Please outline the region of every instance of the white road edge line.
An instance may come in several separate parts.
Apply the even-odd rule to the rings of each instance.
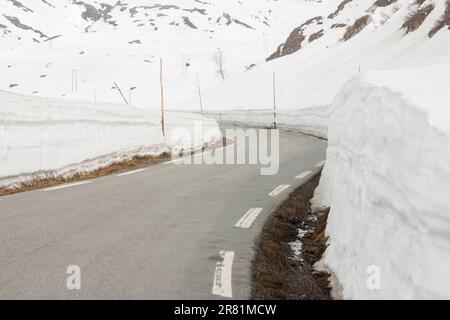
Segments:
[[[224,297],[232,298],[232,267],[234,256],[235,255],[234,251],[221,251],[219,255],[223,258],[223,262],[217,262],[214,277],[213,283],[212,294]]]
[[[301,173],[294,178],[297,179],[302,179],[307,177],[308,176],[313,172],[311,171],[305,171]]]
[[[43,191],[50,191],[62,189],[77,186],[91,183],[93,181],[80,181],[82,182],[78,182],[69,184],[60,185],[60,186],[51,187],[43,189]]]
[[[326,161],[324,160],[319,162],[314,166],[317,168],[323,167]]]
[[[270,193],[269,192],[269,196],[274,197],[278,195],[290,187],[290,185],[281,185],[276,188]]]
[[[252,208],[247,211],[235,225],[236,226],[234,227],[247,229],[251,227],[251,226],[263,209],[261,208]]]
[[[234,143],[224,146],[208,150],[202,151],[204,152],[199,152],[192,155],[184,156],[180,158],[168,161],[161,164],[161,165],[176,164],[180,163],[184,163],[185,161],[189,163],[189,160],[192,160],[201,156],[203,157],[204,154],[209,151],[209,152],[213,150],[216,152],[222,151],[231,147],[235,148],[234,147]]]
[[[122,173],[115,175],[118,176],[125,176],[130,175],[141,172],[147,170],[146,168],[141,168],[143,169],[139,169],[135,170]]]

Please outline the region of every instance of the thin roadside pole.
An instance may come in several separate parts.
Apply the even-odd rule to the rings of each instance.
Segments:
[[[200,83],[198,73],[196,76],[197,82],[197,86],[199,98],[199,102],[200,106],[201,115],[203,115],[203,110],[202,97]]]
[[[121,96],[126,104],[127,106],[128,104],[128,103],[120,88],[116,82],[114,82],[115,87],[117,88]]]
[[[276,117],[276,74],[274,69],[273,74],[273,129],[275,129],[277,128]]]
[[[161,124],[162,134],[164,138],[165,136],[165,130],[164,111],[164,97],[163,78],[163,60],[161,57],[160,62],[160,80],[161,98]]]

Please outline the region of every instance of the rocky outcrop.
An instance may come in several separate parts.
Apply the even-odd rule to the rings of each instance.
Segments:
[[[410,15],[402,26],[402,29],[405,29],[407,34],[416,30],[420,27],[427,17],[433,10],[435,6],[433,5],[435,4],[430,4],[418,10]]]
[[[446,9],[443,15],[437,22],[430,32],[429,33],[429,37],[431,38],[438,32],[446,26],[447,26],[450,31],[450,0],[448,0],[446,4]]]
[[[371,19],[370,15],[366,15],[356,20],[353,25],[349,26],[346,31],[343,37],[344,40],[347,41],[363,30],[369,23]]]
[[[302,48],[302,44],[306,37],[304,34],[305,27],[315,22],[320,22],[324,19],[320,16],[318,16],[308,20],[298,27],[293,30],[288,37],[285,43],[281,44],[274,53],[265,60],[268,61],[287,55],[294,53]]]

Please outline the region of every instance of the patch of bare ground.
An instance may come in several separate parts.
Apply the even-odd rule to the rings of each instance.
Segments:
[[[122,171],[136,169],[164,162],[170,159],[170,155],[166,153],[159,156],[136,156],[126,161],[120,162],[86,173],[78,173],[67,178],[65,177],[57,176],[53,173],[48,173],[44,174],[45,178],[42,178],[42,175],[38,174],[30,174],[28,178],[18,187],[14,188],[0,188],[0,196],[33,190],[57,185],[67,183],[81,181],[103,176]]]
[[[344,40],[346,41],[350,39],[363,30],[369,23],[371,18],[370,15],[366,15],[356,20],[353,25],[347,27],[347,29],[343,37]]]
[[[375,6],[382,7],[386,7],[398,1],[399,0],[377,0],[374,4]]]
[[[430,4],[426,6],[422,8],[421,8],[407,16],[406,20],[402,26],[401,28],[406,30],[406,34],[414,31],[418,29],[422,24],[425,20],[428,15],[432,12],[434,8],[434,4]]]
[[[415,4],[420,7],[426,0],[416,0]]]
[[[446,9],[443,15],[436,23],[429,33],[429,37],[431,38],[438,32],[443,28],[446,26],[448,26],[449,31],[450,29],[450,0],[446,2]]]
[[[346,5],[352,1],[353,0],[343,0],[338,6],[338,7],[335,12],[331,13],[328,17],[328,19],[333,19],[344,9]]]
[[[331,300],[329,280],[330,275],[326,272],[314,270],[314,264],[320,260],[327,246],[327,239],[325,235],[325,229],[328,215],[328,211],[313,213],[311,209],[310,201],[319,182],[320,174],[318,174],[308,182],[293,192],[290,196],[276,211],[267,222],[258,241],[255,258],[252,265],[252,299],[263,300]],[[291,243],[298,241],[299,229],[308,231],[302,238],[301,250],[295,254],[291,247]]]
[[[337,24],[333,24],[331,27],[332,29],[339,28],[343,28],[347,26],[346,24],[342,23],[335,23]]]
[[[278,46],[277,50],[269,56],[266,60],[267,61],[273,60],[293,53],[299,51],[302,47],[303,42],[306,38],[304,34],[306,27],[314,23],[321,24],[324,18],[320,16],[316,16],[308,20],[292,31],[284,43]]]
[[[59,185],[62,184],[87,180],[112,174],[122,172],[138,169],[165,162],[171,159],[171,155],[168,153],[164,153],[158,156],[135,156],[127,160],[115,163],[108,166],[102,167],[96,170],[84,173],[77,173],[69,177],[58,176],[54,173],[51,172],[42,174],[30,174],[18,187],[10,188],[0,188],[0,196],[9,195],[22,192]],[[196,151],[182,152],[177,156],[185,156],[224,146],[233,142],[223,139],[222,141],[218,141],[215,145],[206,146]]]
[[[315,33],[311,34],[308,40],[310,42],[312,42],[319,39],[320,38],[324,35],[324,31],[323,29]]]

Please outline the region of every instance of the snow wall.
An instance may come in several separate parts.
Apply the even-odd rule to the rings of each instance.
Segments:
[[[331,207],[326,232],[329,237],[329,245],[320,264],[330,270],[339,284],[334,286],[334,296],[347,299],[405,299],[450,298],[450,142],[448,94],[443,86],[437,86],[431,76],[437,72],[431,72],[425,82],[407,81],[419,72],[411,71],[403,79],[385,74],[379,74],[381,86],[364,78],[357,78],[350,81],[336,99],[329,122],[327,158],[320,184],[313,200],[313,207]],[[384,84],[390,81],[398,86],[419,86],[408,90],[394,91]],[[419,107],[410,101],[423,102],[423,108]]]
[[[173,112],[166,112],[166,140],[162,137],[159,112],[151,112],[124,105],[95,103],[57,99],[37,98],[0,91],[0,186],[13,188],[25,180],[45,177],[49,175],[68,176],[81,172],[87,172],[139,155],[159,155],[173,148],[199,148],[203,144],[219,140],[221,135],[217,122],[199,115]],[[180,136],[184,131],[188,137]],[[171,138],[176,136],[176,141]]]

